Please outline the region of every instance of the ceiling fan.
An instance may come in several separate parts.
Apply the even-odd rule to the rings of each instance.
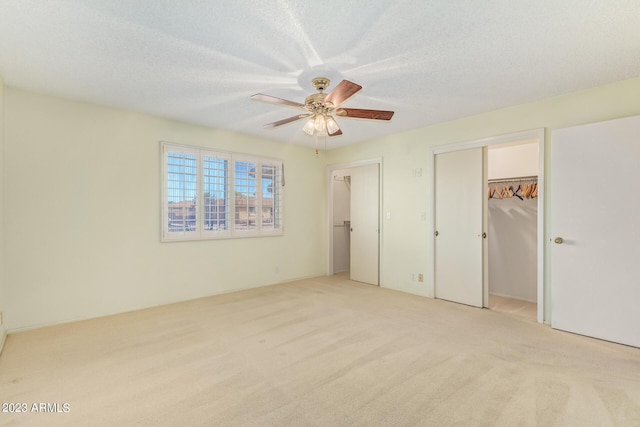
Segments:
[[[250,99],[269,103],[302,109],[304,113],[263,125],[267,128],[273,128],[305,118],[309,119],[301,129],[310,136],[337,136],[342,134],[341,130],[333,116],[380,120],[390,120],[394,114],[394,111],[347,108],[339,107],[363,88],[361,86],[347,80],[342,81],[328,93],[323,92],[329,86],[330,80],[325,77],[312,78],[312,83],[318,92],[306,97],[304,104],[283,99],[263,94],[252,95]]]

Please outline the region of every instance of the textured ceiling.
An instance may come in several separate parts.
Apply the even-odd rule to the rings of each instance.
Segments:
[[[636,0],[415,0],[246,1],[98,0],[0,0],[0,73],[8,86],[157,115],[182,121],[242,132],[285,142],[313,145],[313,139],[302,132],[303,120],[271,130],[261,128],[263,124],[295,115],[297,110],[248,100],[250,95],[259,92],[299,102],[314,91],[309,80],[319,75],[333,80],[329,90],[344,78],[362,85],[364,89],[344,105],[353,108],[386,109],[397,111],[391,122],[338,118],[344,134],[327,140],[327,149],[423,126],[640,76],[640,1]]]

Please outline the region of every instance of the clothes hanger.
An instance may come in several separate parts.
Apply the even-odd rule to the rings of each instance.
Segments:
[[[508,188],[507,186],[503,186],[501,194],[502,196],[502,198],[507,198],[511,197],[509,195]]]
[[[520,199],[521,200],[523,200],[522,195],[521,197],[518,193],[521,189],[520,184],[516,190],[514,190],[513,186],[510,186],[510,191],[512,194],[512,196],[514,196]]]
[[[493,199],[498,197],[497,196],[496,192],[497,188],[495,187],[492,189],[490,186],[488,190],[489,195],[489,199]]]
[[[496,195],[498,199],[502,199],[502,196],[497,185],[495,185],[493,191],[492,196],[493,194],[493,198],[496,198]]]

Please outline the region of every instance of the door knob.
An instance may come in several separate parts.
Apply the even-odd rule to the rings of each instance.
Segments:
[[[554,240],[555,243],[558,244],[562,244],[563,242],[563,238],[561,237],[556,237]]]
[[[436,230],[434,233],[435,236],[437,237],[439,234],[440,233]]]

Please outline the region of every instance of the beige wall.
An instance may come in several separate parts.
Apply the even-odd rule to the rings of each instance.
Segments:
[[[13,330],[109,314],[325,273],[326,269],[326,165],[382,157],[383,212],[391,212],[391,219],[382,219],[382,241],[381,286],[432,297],[429,242],[432,226],[429,215],[423,221],[422,213],[430,213],[431,149],[435,146],[546,127],[545,148],[549,164],[550,131],[557,128],[640,114],[640,78],[576,93],[431,126],[329,151],[316,158],[310,149],[185,124],[144,115],[49,97],[5,87],[4,193],[4,298],[6,329]],[[286,164],[285,237],[213,241],[160,243],[160,175],[159,144],[160,140],[282,158]],[[423,272],[426,283],[412,282],[412,273]],[[547,196],[554,185],[548,180]],[[421,177],[412,172],[420,167]]]
[[[536,139],[534,143],[520,143],[516,145],[505,146],[501,145],[489,147],[487,154],[487,177],[489,180],[528,176],[537,176],[539,172],[539,147]]]
[[[541,128],[546,128],[545,150],[547,169],[546,226],[553,219],[548,217],[549,210],[548,196],[554,185],[548,180],[550,143],[550,136],[553,129],[635,115],[640,114],[640,77],[580,92],[504,109],[462,119],[430,126],[330,151],[325,156],[326,164],[336,164],[379,157],[383,157],[383,212],[391,212],[391,219],[382,219],[382,241],[381,286],[426,296],[433,296],[433,285],[431,281],[430,262],[432,256],[429,244],[433,227],[429,214],[432,197],[430,186],[433,172],[429,162],[432,148],[436,146]],[[412,272],[424,272],[426,283],[412,282]],[[422,168],[422,175],[418,177],[412,170]],[[422,212],[427,212],[427,220],[422,220]],[[544,284],[548,295],[548,278]]]
[[[9,331],[103,315],[323,274],[326,254],[324,211],[324,176],[322,168],[311,149],[171,121],[145,115],[35,94],[7,87],[5,91],[6,105],[5,178],[5,267],[6,323]],[[159,141],[163,141],[282,158],[286,166],[285,207],[285,236],[228,240],[160,243],[160,153]]]

